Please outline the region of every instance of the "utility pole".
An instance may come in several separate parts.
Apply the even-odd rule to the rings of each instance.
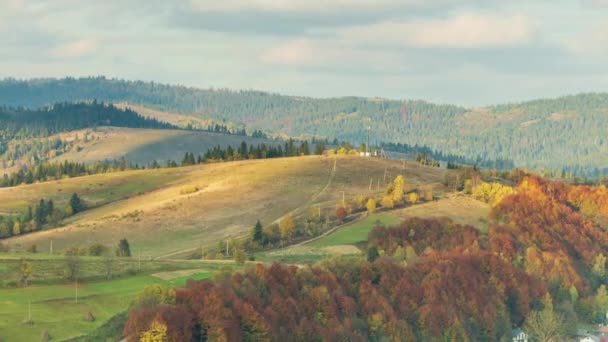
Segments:
[[[226,243],[226,256],[229,256],[229,241],[227,238]]]
[[[369,156],[371,157],[370,141],[371,127],[371,118],[368,118],[369,122],[367,136],[367,143],[365,151],[366,153],[366,157]]]
[[[318,209],[318,217],[320,221],[321,218],[321,207],[319,204]]]
[[[373,181],[373,177],[370,177],[369,191],[371,192],[372,190]]]
[[[384,177],[384,181],[383,179],[384,183],[386,183],[387,169],[385,166]]]
[[[343,206],[345,209],[345,191],[342,191],[342,196],[343,194],[342,199]]]
[[[50,243],[50,255],[53,255],[53,240],[51,240]]]
[[[77,305],[78,301],[78,280],[76,276],[75,281],[75,302]]]

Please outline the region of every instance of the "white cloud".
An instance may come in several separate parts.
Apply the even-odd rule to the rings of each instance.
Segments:
[[[597,57],[605,57],[608,53],[608,18],[607,18],[594,24],[589,29],[567,38],[563,40],[563,44],[566,49],[575,54],[580,56]]]
[[[309,40],[302,39],[290,41],[265,50],[261,57],[261,61],[268,64],[283,65],[313,65],[322,63],[328,59],[327,51],[323,52],[323,50]]]
[[[343,40],[364,42],[368,44],[408,46],[426,48],[476,48],[514,46],[528,42],[535,33],[535,24],[530,18],[520,15],[509,16],[483,15],[470,13],[459,15],[445,19],[421,19],[405,22],[385,22],[369,25],[348,27],[340,30],[339,35]]]
[[[88,38],[90,39],[82,39],[70,42],[56,47],[52,49],[51,54],[56,57],[63,58],[79,58],[89,56],[95,53],[99,49],[99,44],[97,40]]]
[[[356,10],[361,11],[378,9],[382,8],[407,4],[414,5],[421,5],[426,2],[423,0],[324,0],[220,0],[190,0],[193,9],[200,11],[230,11],[253,10],[272,12],[322,12],[340,10]]]

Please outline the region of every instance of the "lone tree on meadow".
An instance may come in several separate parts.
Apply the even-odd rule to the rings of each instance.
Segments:
[[[263,228],[261,223],[258,219],[252,231],[252,241],[255,242],[261,243],[263,239]]]
[[[19,269],[19,270],[20,279],[22,283],[26,288],[28,285],[28,280],[32,273],[32,264],[28,261],[27,260],[22,258],[20,262]]]
[[[73,214],[75,214],[84,210],[84,205],[82,201],[76,193],[75,193],[71,196],[69,204]]]
[[[130,247],[129,243],[126,238],[124,238],[119,241],[119,244],[116,251],[116,255],[120,257],[130,257],[131,255]]]

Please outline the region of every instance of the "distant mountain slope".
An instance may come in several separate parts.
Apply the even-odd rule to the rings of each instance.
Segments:
[[[207,119],[211,118],[244,124],[253,129],[265,129],[294,136],[315,135],[355,142],[367,141],[367,127],[371,125],[371,142],[389,142],[425,145],[445,153],[463,155],[468,158],[499,159],[512,159],[516,165],[536,169],[545,168],[595,176],[608,170],[608,147],[605,136],[608,131],[608,94],[583,94],[550,99],[472,109],[449,105],[437,105],[422,101],[402,101],[355,97],[320,99],[286,96],[255,91],[206,90],[152,83],[114,80],[101,77],[76,79],[46,79],[26,81],[6,80],[0,82],[0,105],[36,107],[59,101],[97,100],[112,102],[126,102]]]

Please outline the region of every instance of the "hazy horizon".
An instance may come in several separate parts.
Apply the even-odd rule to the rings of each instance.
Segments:
[[[430,102],[456,104],[470,107],[515,102],[587,92],[602,92],[608,90],[608,66],[603,62],[608,55],[608,0],[510,2],[467,0],[462,1],[442,0],[428,2],[416,0],[353,0],[311,1],[299,4],[284,0],[222,1],[195,0],[172,2],[135,0],[98,2],[0,0],[1,77],[23,78],[104,75],[110,78],[151,81],[205,88],[252,89],[283,94],[324,98],[346,96],[379,97],[395,99],[422,99]]]

